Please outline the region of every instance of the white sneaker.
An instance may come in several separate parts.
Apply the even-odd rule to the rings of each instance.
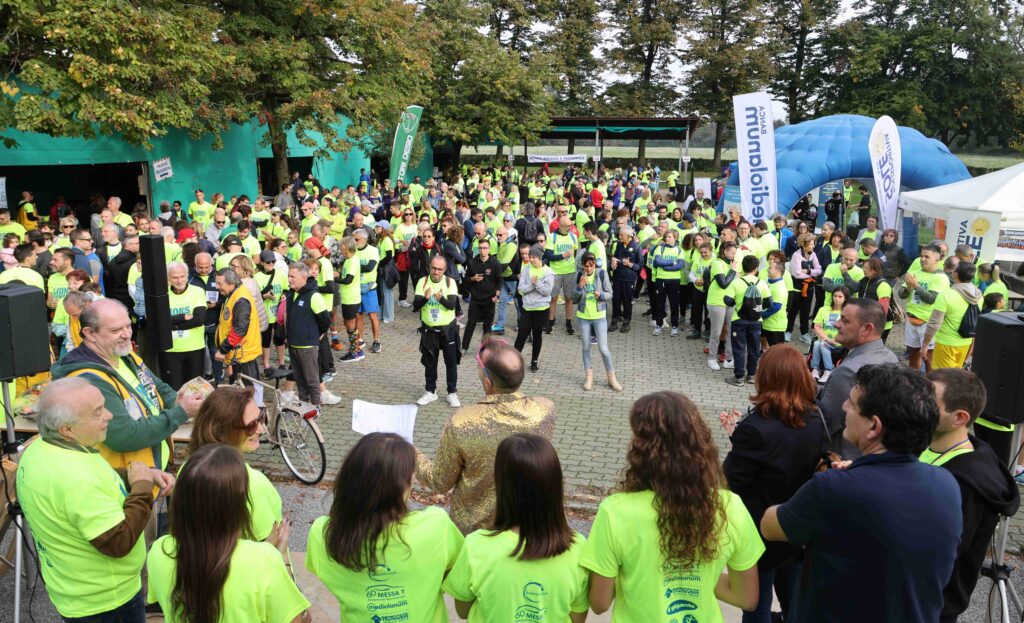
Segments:
[[[819,379],[819,382],[823,384],[827,383],[828,379],[830,378],[831,372],[832,371],[825,370],[821,375]]]
[[[815,381],[820,381],[821,371],[814,369],[811,374]]]
[[[297,400],[296,392],[292,391],[280,391],[281,402],[291,402]]]
[[[404,300],[400,301],[399,301],[398,305],[403,308],[407,308],[411,307],[411,305],[408,301]]]
[[[678,327],[673,327],[670,334],[673,338],[674,337],[678,336],[680,332]]]
[[[785,332],[784,335],[784,341],[787,342],[791,342],[792,338],[792,333],[790,332]]]
[[[416,402],[419,406],[424,406],[438,400],[438,396],[435,392],[431,392],[427,391]]]
[[[447,401],[449,405],[453,408],[457,408],[461,407],[461,403],[456,393],[451,393],[447,395]]]
[[[716,358],[709,358],[707,363],[709,368],[716,371],[720,371],[721,367]]]
[[[809,334],[805,334],[801,335],[800,340],[804,342],[804,343],[811,344],[813,340],[812,336]]]
[[[733,369],[734,367],[734,361],[731,359],[727,359],[721,366],[725,369]]]
[[[333,394],[328,390],[324,390],[326,391],[321,392],[321,404],[326,405],[333,405],[337,404],[341,402],[341,398]]]
[[[656,327],[653,331],[653,335],[658,336],[662,335],[663,330],[661,326],[656,326]]]

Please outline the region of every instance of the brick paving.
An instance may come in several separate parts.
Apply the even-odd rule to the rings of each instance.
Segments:
[[[617,394],[607,387],[598,346],[593,345],[594,391],[582,390],[583,372],[579,337],[565,334],[564,308],[560,308],[553,335],[545,335],[539,373],[526,375],[523,390],[527,395],[544,395],[556,403],[557,422],[554,443],[562,463],[570,504],[593,507],[619,480],[630,435],[627,417],[632,401],[649,392],[668,389],[684,392],[699,406],[712,431],[723,459],[730,445],[718,421],[719,411],[745,408],[753,386],[733,387],[723,382],[728,371],[711,371],[707,366],[702,344],[684,337],[652,336],[649,319],[639,315],[648,307],[645,299],[635,304],[633,328],[629,334],[611,333],[609,342],[619,379],[626,391]],[[418,351],[418,315],[399,307],[394,324],[382,325],[382,354],[368,354],[363,363],[337,364],[338,376],[327,386],[344,400],[338,405],[325,408],[319,422],[327,440],[328,464],[326,480],[332,479],[347,452],[360,436],[351,430],[351,403],[354,398],[382,404],[411,404],[422,394],[424,379]],[[418,448],[432,457],[445,419],[453,412],[444,399],[444,371],[439,368],[439,400],[418,411],[414,440]],[[464,405],[483,398],[472,351],[461,363],[458,395]],[[253,459],[270,473],[286,474],[283,462],[278,454],[262,448]],[[1020,514],[1010,523],[1011,542],[1024,545],[1024,523]],[[902,330],[897,326],[887,342],[902,351]],[[796,340],[792,342],[804,351],[808,346]],[[509,330],[505,336],[511,342],[516,332]],[[479,329],[471,347],[475,349],[479,341]]]

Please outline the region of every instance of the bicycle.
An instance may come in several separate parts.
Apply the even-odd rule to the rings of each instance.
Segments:
[[[238,373],[235,383],[241,386],[243,382],[260,385],[274,394],[273,405],[266,400],[268,391],[263,392],[267,421],[263,438],[270,444],[278,449],[286,465],[297,479],[306,484],[315,484],[321,481],[326,472],[326,454],[323,435],[315,421],[321,413],[317,406],[296,399],[289,401],[283,400],[279,386],[281,381],[289,376],[290,371],[277,369],[269,377],[273,384]]]

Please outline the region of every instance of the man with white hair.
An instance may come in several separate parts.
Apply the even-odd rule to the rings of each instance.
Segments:
[[[162,372],[172,388],[179,389],[184,383],[203,374],[205,343],[204,328],[207,310],[207,298],[204,289],[189,283],[188,266],[182,262],[178,261],[169,263],[167,270],[169,287],[168,298],[170,313],[172,340],[172,346],[161,360],[163,367]]]
[[[130,224],[134,224],[131,215],[121,212],[122,201],[119,197],[111,196],[107,202],[107,209],[110,210],[112,217],[112,221],[122,228],[126,228]]]
[[[165,468],[170,457],[168,440],[175,430],[196,413],[203,400],[202,395],[177,392],[149,370],[138,355],[133,352],[131,342],[131,324],[126,307],[114,299],[101,299],[88,306],[80,316],[82,344],[52,367],[53,378],[82,377],[102,393],[106,408],[112,415],[106,438],[96,446],[100,453],[114,468],[123,468],[133,461],[140,461],[151,467]]]
[[[181,246],[176,243],[176,233],[172,227],[165,226],[160,229],[160,234],[164,239],[164,245],[165,261],[167,265],[176,262],[180,262],[182,258],[182,251]],[[157,220],[152,222],[160,223]]]
[[[166,495],[173,488],[174,476],[138,461],[129,461],[123,470],[114,471],[101,454],[113,416],[105,406],[104,396],[85,376],[55,380],[43,390],[38,403],[40,438],[26,448],[17,473],[19,499],[35,539],[48,594],[59,614],[68,619],[139,621],[145,619],[145,603],[141,588],[141,574],[146,554],[143,536],[154,501],[154,486]]]

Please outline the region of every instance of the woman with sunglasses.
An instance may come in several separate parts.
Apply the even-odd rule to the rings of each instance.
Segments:
[[[588,573],[578,564],[586,539],[569,528],[563,504],[563,476],[558,457],[550,441],[539,435],[519,432],[506,437],[498,446],[494,462],[496,510],[493,524],[487,529],[477,530],[466,537],[465,544],[444,584],[444,590],[454,597],[457,614],[474,622],[512,620],[511,613],[516,613],[515,620],[542,620],[530,616],[542,614],[545,621],[584,623],[588,609]]]
[[[416,464],[416,452],[411,444],[394,433],[371,433],[361,438],[346,457],[335,480],[333,501],[329,515],[320,517],[313,522],[308,538],[305,565],[339,601],[342,621],[365,621],[368,611],[386,613],[390,619],[427,623],[448,622],[441,586],[462,547],[463,537],[443,508],[433,507],[412,511],[408,506]]]
[[[401,222],[395,227],[394,240],[397,246],[396,263],[399,274],[399,290],[398,303],[400,307],[410,307],[411,303],[406,300],[408,292],[409,276],[411,269],[410,246],[417,237],[418,229],[415,213],[411,206],[405,205],[401,206]]]
[[[256,451],[260,445],[260,436],[266,430],[267,416],[266,409],[257,406],[253,398],[253,389],[223,385],[216,389],[205,399],[194,420],[186,465],[205,446],[212,444],[226,444],[244,454]],[[288,523],[283,520],[281,498],[267,477],[246,463],[245,468],[248,475],[248,495],[251,511],[253,537],[260,541],[280,538],[281,530]]]
[[[170,505],[170,531],[153,544],[147,559],[148,581],[147,601],[159,603],[167,620],[172,622],[211,623],[222,621],[243,621],[255,623],[308,623],[310,605],[293,580],[284,556],[287,537],[279,547],[252,540],[252,523],[250,513],[251,473],[236,449],[222,444],[210,444],[197,451],[181,469]]]

